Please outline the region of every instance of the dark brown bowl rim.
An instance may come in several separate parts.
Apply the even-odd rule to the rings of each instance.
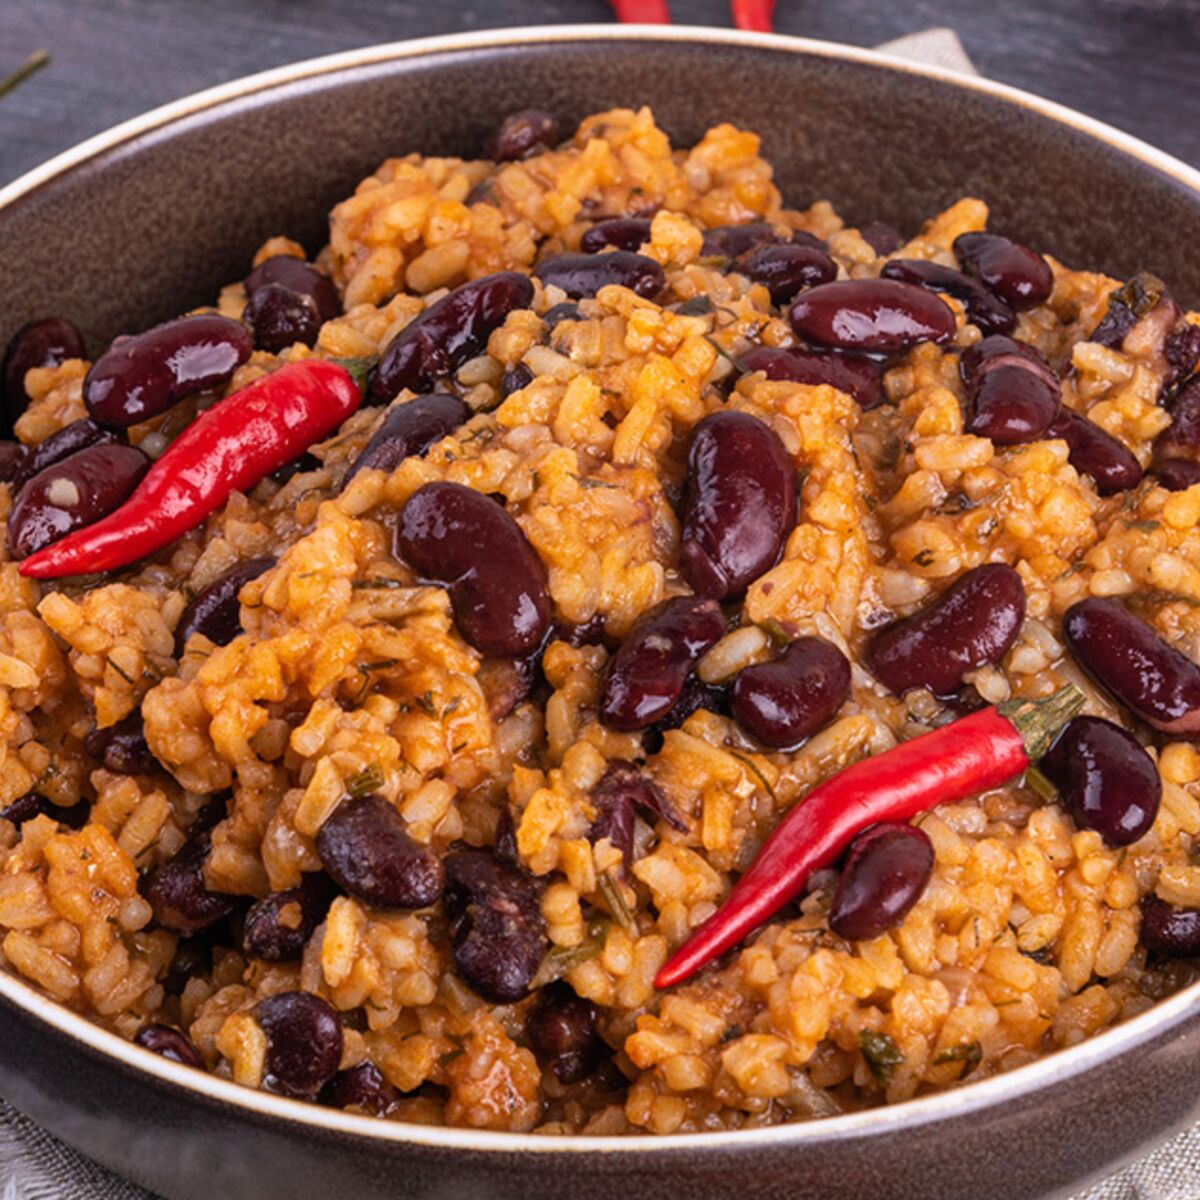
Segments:
[[[746,1130],[633,1137],[523,1134],[386,1121],[321,1107],[252,1089],[157,1056],[47,998],[16,976],[0,969],[0,998],[92,1051],[159,1080],[260,1117],[330,1130],[364,1139],[437,1148],[542,1155],[650,1155],[700,1149],[741,1151],[892,1134],[1019,1100],[1047,1085],[1087,1072],[1171,1030],[1190,1015],[1200,995],[1200,983],[1193,984],[1142,1013],[1083,1042],[989,1079],[889,1106],[810,1121]],[[563,25],[500,29],[375,45],[312,59],[252,75],[180,99],[111,128],[58,155],[0,189],[0,210],[87,162],[147,134],[248,96],[315,78],[414,57],[576,41],[704,43],[741,46],[839,60],[926,78],[992,97],[1030,111],[1116,149],[1143,166],[1173,178],[1200,199],[1200,171],[1134,137],[1066,107],[1004,84],[847,45],[810,39],[695,26],[614,25]]]

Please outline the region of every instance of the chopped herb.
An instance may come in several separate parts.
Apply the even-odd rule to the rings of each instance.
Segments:
[[[392,659],[385,659],[372,662],[362,663],[358,664],[358,669],[360,673],[366,675],[376,671],[389,669],[398,665],[398,660]]]
[[[462,696],[455,696],[443,710],[441,715],[443,719],[455,712],[461,705],[463,700]]]
[[[714,307],[711,298],[707,295],[702,294],[693,297],[677,306],[674,311],[679,315],[688,316],[695,316],[706,315],[713,312]]]
[[[437,717],[438,714],[433,702],[431,691],[427,691],[415,700],[418,707],[430,717]]]
[[[1045,774],[1038,767],[1032,766],[1026,769],[1024,782],[1026,787],[1035,793],[1046,802],[1055,802],[1058,797],[1057,789]]]
[[[1053,965],[1054,960],[1052,952],[1049,947],[1042,947],[1036,950],[1026,951],[1024,950],[1020,951],[1024,956],[1044,966],[1048,966]]]
[[[759,623],[759,627],[776,647],[783,648],[789,645],[793,639],[782,623],[773,618],[769,618]]]
[[[28,58],[14,71],[0,82],[0,98],[8,94],[51,61],[47,51],[39,49],[30,54]]]
[[[590,922],[587,937],[576,946],[557,946],[551,949],[546,956],[544,971],[538,977],[541,986],[560,978],[567,974],[577,966],[598,956],[604,948],[609,922],[603,918]]]
[[[1123,518],[1128,528],[1143,531],[1153,531],[1161,528],[1161,524],[1158,520],[1150,519],[1133,519]]]
[[[980,1063],[982,1059],[982,1048],[978,1040],[943,1049],[936,1054],[933,1060],[934,1065],[940,1065],[949,1062],[963,1062],[963,1068],[959,1076],[960,1080],[969,1075]]]
[[[726,752],[745,766],[755,777],[773,801],[777,799],[772,786],[757,765],[748,757],[727,748]]]
[[[542,485],[541,473],[536,469],[532,471],[532,482],[535,490],[539,490]]]
[[[634,914],[626,902],[620,883],[614,876],[611,869],[601,873],[597,881],[597,890],[617,922],[626,933],[636,933]]]
[[[465,1048],[460,1046],[440,1056],[437,1061],[440,1066],[445,1066],[465,1053]]]
[[[576,481],[581,488],[588,489],[615,489],[619,486],[613,483],[601,480],[579,476],[575,476]]]
[[[891,1037],[886,1033],[867,1029],[860,1031],[859,1042],[861,1053],[879,1086],[886,1086],[895,1067],[904,1062],[904,1057]]]
[[[727,1043],[741,1037],[744,1031],[741,1026],[735,1023],[729,1026],[722,1034],[720,1040],[721,1043]]]
[[[386,589],[393,590],[406,588],[411,586],[401,580],[385,577],[377,577],[353,581],[351,585],[354,590]]]
[[[377,763],[372,763],[351,777],[346,783],[346,788],[349,795],[356,798],[378,790],[384,784],[384,776],[381,766]]]
[[[711,336],[706,335],[705,339],[713,348],[719,356],[727,360],[732,366],[738,375],[746,374],[745,370],[735,358],[727,351]]]
[[[336,358],[331,360],[344,368],[354,381],[360,392],[365,393],[368,381],[379,361],[378,357],[361,357],[357,358]]]
[[[132,686],[135,682],[110,656],[106,656],[106,661],[111,668],[123,679]]]
[[[1162,280],[1148,272],[1140,272],[1108,296],[1110,305],[1115,302],[1129,309],[1136,317],[1140,318],[1152,310],[1158,303],[1166,289]]]
[[[928,567],[933,563],[935,556],[932,548],[927,548],[922,550],[912,558],[912,562],[916,565],[923,567]]]

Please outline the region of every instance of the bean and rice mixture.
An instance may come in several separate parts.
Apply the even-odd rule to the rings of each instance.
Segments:
[[[198,390],[145,380],[115,400],[96,385],[120,357],[187,340],[176,323],[111,348],[92,372],[66,321],[41,322],[10,348],[7,401],[21,448],[5,447],[0,503],[10,531],[0,586],[0,962],[54,999],[151,1049],[244,1084],[398,1120],[542,1133],[661,1134],[779,1124],[894,1102],[1009,1070],[1131,1017],[1192,980],[1200,941],[1200,755],[1186,736],[1200,727],[1200,485],[1199,313],[1184,314],[1152,275],[1121,281],[1069,268],[986,231],[987,204],[962,198],[908,240],[882,223],[848,227],[828,203],[785,209],[755,134],[719,124],[690,150],[673,149],[646,109],[593,115],[564,143],[549,117],[509,118],[488,159],[390,158],[331,211],[329,244],[308,267],[299,244],[275,237],[206,313],[243,323]],[[723,899],[784,815],[839,770],[992,703],[1047,696],[1072,683],[1087,697],[1071,746],[1003,786],[924,812],[889,841],[900,858],[856,880],[858,910],[831,913],[840,873],[826,868],[771,923],[679,987],[655,989],[655,974]],[[226,396],[313,358],[353,361],[367,398],[329,437],[218,506],[190,532],[122,569],[42,582],[20,572],[122,505],[146,467]],[[117,446],[142,466],[111,467],[88,496],[87,457]],[[1135,657],[1159,667],[1157,695],[1134,695],[1121,672]],[[78,422],[66,457],[35,449]],[[790,649],[797,670],[745,676]]]

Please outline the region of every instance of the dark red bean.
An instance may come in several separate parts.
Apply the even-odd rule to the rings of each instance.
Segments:
[[[1175,459],[1163,459],[1154,466],[1159,484],[1168,490],[1175,491],[1184,490],[1200,482],[1200,462],[1177,458]]]
[[[566,321],[577,321],[584,318],[578,305],[572,302],[564,302],[553,306],[543,315],[542,319],[546,335],[552,333],[558,325]]]
[[[84,448],[44,469],[24,486],[11,508],[8,520],[8,545],[13,557],[24,558],[77,530],[91,524],[115,510],[127,499],[151,465],[151,460],[140,449],[122,444],[99,444]]]
[[[378,794],[344,798],[320,827],[316,841],[317,853],[326,871],[347,893],[376,907],[391,910],[421,909],[434,904],[442,893],[444,881],[443,866],[432,848],[414,841],[407,832],[406,823],[390,803]]]
[[[323,465],[322,461],[313,454],[307,451],[301,455],[271,472],[268,478],[273,482],[281,487],[298,474],[308,473],[320,469]]]
[[[953,250],[965,270],[977,276],[987,288],[1013,309],[1022,310],[1044,303],[1053,290],[1053,274],[1045,259],[1027,247],[1000,235],[984,232],[960,234],[953,243]]]
[[[219,798],[209,804],[189,829],[187,840],[173,858],[152,868],[140,881],[140,892],[152,906],[156,922],[164,928],[184,936],[194,935],[230,915],[238,905],[238,897],[210,891],[205,880],[203,868],[211,847],[212,829],[225,816],[225,801]]]
[[[324,918],[332,898],[328,880],[322,874],[305,873],[299,886],[269,894],[252,905],[246,914],[243,930],[243,947],[247,955],[273,962],[295,961],[300,959],[311,935]]]
[[[770,380],[795,382],[810,385],[828,385],[850,396],[866,411],[878,406],[883,400],[882,372],[880,364],[871,359],[835,350],[813,351],[796,348],[781,349],[755,346],[742,356],[738,365],[746,372],[763,371]]]
[[[12,490],[14,495],[31,479],[47,467],[88,446],[124,444],[125,440],[123,433],[106,429],[86,417],[70,423],[32,448],[24,458],[21,468],[12,480]]]
[[[1112,598],[1091,597],[1073,605],[1064,615],[1063,630],[1068,646],[1085,671],[1120,703],[1155,728],[1171,734],[1200,733],[1200,666],[1163,640],[1152,629]]]
[[[489,714],[494,722],[503,720],[532,693],[540,679],[540,654],[536,653],[520,659],[505,658],[484,660],[476,677],[487,701]]]
[[[379,1068],[368,1060],[337,1072],[321,1092],[319,1098],[320,1103],[331,1108],[355,1110],[374,1117],[384,1117],[395,1107],[400,1098],[400,1093],[383,1075]]]
[[[103,425],[122,429],[158,415],[188,396],[223,385],[253,351],[253,336],[243,323],[213,314],[198,314],[173,320],[130,338],[120,339],[92,365],[83,383],[83,399],[91,417]]]
[[[1000,660],[1015,642],[1025,615],[1026,597],[1019,573],[1005,564],[991,563],[967,571],[937,598],[910,617],[895,622],[878,631],[867,644],[865,658],[869,670],[888,688],[898,694],[922,686],[943,697],[960,688],[966,672]]]
[[[605,623],[603,614],[597,613],[583,624],[571,624],[562,620],[555,624],[554,637],[576,647],[587,645],[604,645],[606,641]]]
[[[612,759],[591,793],[590,800],[596,815],[589,831],[589,839],[594,843],[606,838],[623,853],[623,867],[627,870],[632,863],[634,818],[639,812],[649,820],[663,819],[676,830],[686,831],[685,825],[654,781],[633,763],[623,759]]]
[[[533,382],[534,376],[532,371],[523,364],[518,364],[502,374],[500,389],[500,399],[506,399],[516,392],[522,390]]]
[[[255,347],[269,353],[277,354],[298,343],[311,347],[315,345],[322,323],[315,301],[309,296],[298,293],[278,284],[266,284],[255,290],[250,296],[243,313],[243,319],[253,332]]]
[[[70,828],[79,829],[86,822],[90,809],[89,804],[83,800],[71,807],[58,806],[42,793],[35,791],[30,791],[21,796],[0,811],[0,819],[7,820],[18,827],[40,815],[46,815]]]
[[[1091,477],[1100,495],[1109,495],[1135,487],[1143,478],[1143,470],[1137,459],[1127,447],[1096,424],[1082,415],[1063,407],[1058,417],[1046,431],[1046,437],[1065,440],[1068,445],[1070,462],[1078,471]]]
[[[501,809],[496,825],[492,852],[498,860],[507,865],[516,868],[521,867],[517,843],[516,824],[511,807],[506,802]]]
[[[1038,765],[1057,787],[1078,828],[1098,831],[1109,847],[1126,846],[1140,839],[1153,825],[1161,799],[1161,782],[1155,763],[1132,735],[1118,725],[1096,716],[1076,716],[1064,729]]]
[[[667,715],[675,704],[695,663],[725,632],[725,620],[716,600],[680,596],[663,602],[640,617],[609,662],[602,686],[599,720],[610,729],[627,732],[646,728]]]
[[[851,844],[834,895],[828,919],[830,928],[838,936],[854,941],[870,940],[899,925],[921,896],[931,876],[935,858],[933,847],[927,835],[917,827],[899,823],[885,822],[872,826],[857,836]]]
[[[739,725],[762,743],[774,749],[792,750],[827,724],[850,696],[851,672],[849,661],[837,647],[822,638],[807,636],[793,640],[776,660],[748,666],[737,675],[732,688],[732,712]]]
[[[179,1030],[167,1025],[155,1023],[143,1026],[133,1038],[134,1043],[172,1061],[191,1067],[203,1069],[203,1064],[199,1054],[189,1039]]]
[[[25,376],[29,370],[57,366],[70,359],[83,359],[87,355],[82,335],[76,326],[64,318],[51,317],[30,322],[21,327],[8,344],[0,371],[0,434],[10,434],[16,421],[24,412],[30,399],[25,387]]]
[[[307,261],[293,256],[277,255],[266,259],[251,271],[244,281],[244,289],[250,298],[261,288],[272,286],[282,287],[294,294],[309,298],[313,303],[320,323],[330,320],[339,314],[341,307],[337,289],[331,278]]]
[[[142,715],[139,707],[116,724],[103,728],[95,728],[83,739],[86,752],[100,761],[105,769],[115,774],[126,775],[149,775],[157,772],[162,768],[150,750],[146,739]]]
[[[1051,386],[1059,387],[1059,379],[1043,355],[1033,346],[1002,335],[991,335],[964,349],[960,359],[960,374],[965,384],[970,387],[978,383],[988,372],[1003,367],[1017,367],[1032,372]]]
[[[649,242],[652,222],[651,218],[629,217],[619,217],[599,221],[584,233],[580,242],[580,249],[585,253],[598,253],[608,247],[628,251],[637,251],[644,243]]]
[[[838,280],[813,288],[801,294],[790,309],[791,324],[799,334],[820,344],[842,349],[875,352],[893,352],[906,350],[923,341],[945,342],[955,334],[954,313],[936,294],[911,284],[887,279]]]
[[[1200,464],[1200,376],[1195,376],[1182,386],[1168,404],[1172,422],[1156,438],[1153,449],[1152,466],[1162,481],[1164,464],[1174,459]],[[1188,478],[1189,473],[1176,468],[1167,470],[1167,477]]]
[[[212,971],[213,950],[227,930],[225,924],[217,924],[198,936],[180,939],[170,962],[167,974],[160,981],[167,995],[180,996],[192,978],[207,975]]]
[[[1164,343],[1164,353],[1169,369],[1163,381],[1163,389],[1168,390],[1191,375],[1200,365],[1200,326],[1185,322],[1169,334]]]
[[[175,629],[174,642],[174,654],[177,659],[182,657],[188,639],[199,633],[218,646],[228,645],[242,631],[239,593],[245,584],[258,577],[275,565],[274,557],[261,557],[244,561],[221,575],[196,595],[185,608]]]
[[[417,397],[395,406],[386,415],[362,451],[349,468],[342,483],[343,489],[360,470],[367,468],[392,471],[408,457],[422,455],[431,445],[452,433],[470,418],[472,412],[460,398],[446,394],[436,394]]]
[[[792,240],[786,233],[782,234],[768,223],[754,222],[741,225],[730,225],[714,227],[704,231],[701,256],[711,258],[716,257],[735,260],[763,245],[787,243]]]
[[[503,1005],[525,998],[549,948],[536,885],[525,875],[484,850],[466,849],[453,852],[445,859],[446,877],[444,908],[450,922],[455,969],[464,982],[486,1000]]]
[[[905,239],[898,229],[885,222],[876,220],[868,222],[860,227],[858,233],[868,243],[878,256],[885,256],[894,252],[904,243]]]
[[[303,991],[276,993],[259,1002],[256,1012],[257,1020],[267,1039],[263,1087],[290,1097],[310,1099],[316,1096],[337,1072],[343,1051],[344,1037],[338,1016],[329,1004],[317,996]]]
[[[1149,894],[1141,900],[1140,943],[1152,953],[1165,958],[1189,958],[1200,956],[1200,909],[1174,907],[1153,894]]]
[[[504,322],[510,312],[528,307],[533,299],[534,287],[528,276],[514,272],[501,272],[466,283],[428,307],[393,338],[384,350],[371,385],[372,403],[386,404],[405,388],[418,392],[428,391],[436,380],[447,375],[485,348],[489,335]]]
[[[1061,393],[1057,384],[1049,384],[1034,371],[1015,365],[996,367],[985,372],[972,390],[969,399],[969,415],[966,425],[969,432],[1001,444],[1021,444],[1044,438],[1061,411]]]
[[[404,507],[398,530],[398,548],[409,565],[422,576],[447,584],[457,625],[463,637],[482,653],[497,657],[519,657],[539,647],[550,625],[551,608],[544,565],[513,518],[489,497],[459,484],[441,482],[424,485],[415,492]]]
[[[542,110],[530,109],[511,114],[503,120],[484,156],[496,162],[506,162],[522,160],[552,147],[559,142],[559,127],[557,119],[550,113]]]
[[[681,727],[693,713],[703,710],[718,714],[727,714],[729,710],[729,690],[728,686],[705,684],[694,675],[690,675],[685,682],[682,691],[666,716],[654,723],[653,730],[660,734],[668,730]]]
[[[604,1047],[597,1029],[599,1010],[593,1003],[577,995],[565,981],[557,981],[540,990],[537,1003],[527,1019],[526,1030],[531,1047],[539,1060],[551,1069],[561,1084],[568,1085],[586,1078],[597,1066]]]
[[[802,289],[830,282],[837,278],[837,265],[824,250],[806,245],[787,244],[762,246],[752,252],[741,264],[739,269],[753,281],[768,288],[773,304],[782,305],[792,300]]]
[[[17,481],[20,477],[31,454],[24,445],[14,441],[0,440],[0,482],[10,483],[10,494],[14,494],[18,489]]]
[[[746,413],[726,409],[707,416],[694,427],[689,438],[687,486],[684,499],[680,565],[698,595],[722,600],[741,596],[752,581],[776,564],[797,518],[796,468],[776,434],[765,423]]]
[[[544,260],[534,268],[534,275],[546,286],[556,286],[574,299],[593,297],[605,286],[616,285],[628,288],[643,298],[655,298],[667,285],[663,269],[654,259],[628,251],[618,250],[600,254],[560,254]]]
[[[881,272],[881,278],[897,280],[954,296],[965,305],[969,320],[986,334],[1007,334],[1016,324],[1016,313],[980,283],[956,270],[929,261],[908,259],[892,259],[885,264]]]

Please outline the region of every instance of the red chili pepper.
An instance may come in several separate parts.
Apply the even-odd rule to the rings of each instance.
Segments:
[[[772,18],[776,0],[732,0],[732,15],[736,27],[743,30],[762,32],[772,32],[773,26]]]
[[[315,359],[289,364],[230,395],[196,418],[164,453],[121,507],[100,521],[70,535],[23,560],[20,574],[43,579],[113,570],[150,555],[201,523],[235,491],[244,491],[334,431],[361,404],[361,392],[347,368],[330,361]]]
[[[846,768],[814,789],[784,817],[716,913],[700,926],[658,973],[654,985],[663,989],[686,979],[740,941],[795,897],[813,872],[831,866],[859,832],[881,821],[903,821],[940,803],[952,802],[1003,784],[1019,774],[1045,752],[1058,729],[1081,709],[1085,696],[1073,685],[1068,685],[1043,701],[1011,701],[970,715]]]
[[[619,21],[627,23],[646,23],[669,24],[671,20],[666,0],[609,0]]]

